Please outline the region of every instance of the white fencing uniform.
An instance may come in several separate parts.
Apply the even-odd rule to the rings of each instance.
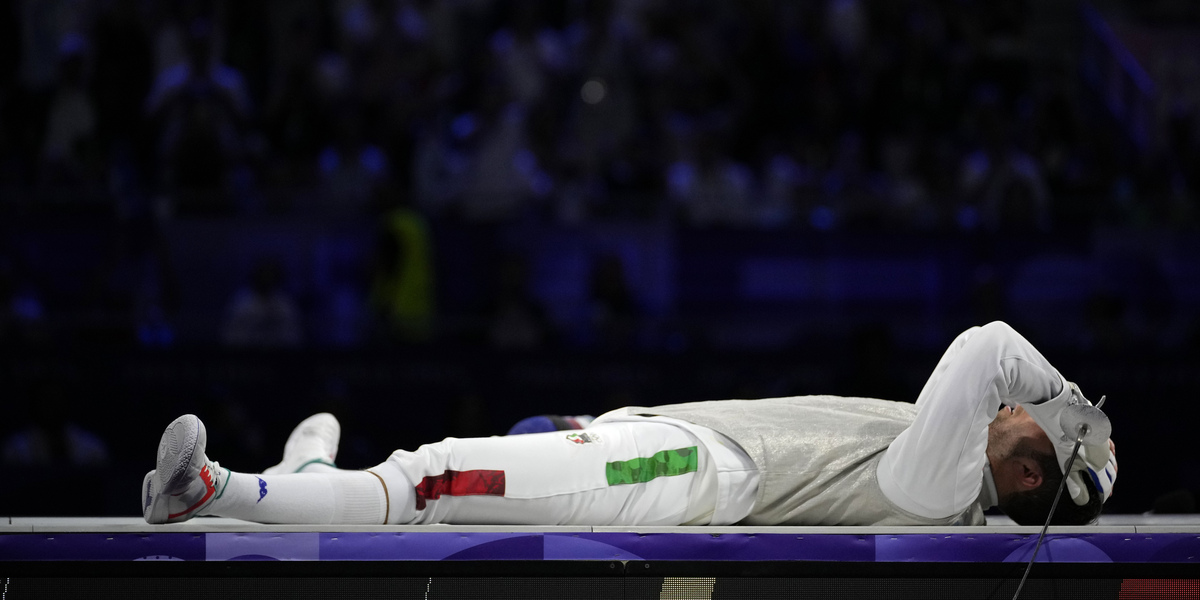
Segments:
[[[915,404],[870,399],[823,396],[701,402],[644,408],[623,408],[601,416],[585,429],[499,437],[443,440],[412,451],[396,451],[382,464],[362,472],[309,473],[258,476],[230,472],[227,487],[203,512],[263,522],[302,523],[398,523],[640,525],[983,524],[982,511],[997,501],[986,459],[989,425],[1002,404],[1031,403],[1065,389],[1065,381],[1027,341],[1002,322],[964,331],[946,352]]]
[[[748,514],[754,496],[754,465],[734,444],[711,430],[670,419],[616,414],[598,419],[586,429],[489,438],[449,439],[423,446],[413,452],[396,451],[383,466],[396,466],[415,487],[412,505],[391,507],[387,523],[653,525],[730,524]]]
[[[623,408],[601,416],[588,429],[482,439],[450,439],[409,452],[397,451],[390,459],[416,487],[417,497],[411,511],[393,511],[388,522],[618,525],[748,524],[983,524],[982,511],[996,502],[985,454],[988,426],[1002,403],[1022,403],[1050,397],[1063,379],[1030,344],[1004,323],[967,330],[950,346],[915,404],[828,396],[701,402],[645,408]]]

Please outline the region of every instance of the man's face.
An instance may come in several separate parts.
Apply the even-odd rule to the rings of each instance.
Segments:
[[[1053,455],[1055,451],[1051,442],[1045,433],[1019,404],[1014,410],[1003,406],[989,426],[987,454],[990,462],[993,466],[993,474],[998,476],[997,469],[1001,462],[1012,457],[1015,449],[1022,440],[1026,440],[1036,450]],[[999,480],[996,485],[1001,486]]]

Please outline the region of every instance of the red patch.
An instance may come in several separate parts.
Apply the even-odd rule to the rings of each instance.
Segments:
[[[442,495],[455,496],[489,495],[494,496],[503,496],[505,491],[505,473],[501,470],[480,470],[460,471],[448,470],[439,475],[425,477],[416,487],[416,510],[425,510],[427,500],[438,500]]]
[[[191,506],[180,512],[169,514],[167,519],[173,519],[187,514],[195,510],[201,506],[214,494],[215,490],[214,478],[206,463],[200,471],[199,475],[206,488],[206,492],[200,500]]]

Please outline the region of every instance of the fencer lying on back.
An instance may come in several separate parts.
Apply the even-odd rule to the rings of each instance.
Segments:
[[[820,396],[715,401],[620,409],[598,417],[584,429],[476,439],[448,439],[409,451],[396,451],[378,466],[357,472],[334,467],[340,430],[334,416],[324,413],[309,417],[294,430],[285,447],[282,462],[260,474],[233,471],[208,458],[204,424],[193,414],[171,422],[161,438],[156,467],[145,476],[142,492],[144,517],[148,523],[180,522],[204,514],[268,523],[368,524],[799,525],[982,525],[983,511],[995,505],[1020,524],[1044,523],[1064,475],[1071,500],[1058,503],[1055,524],[1093,523],[1112,491],[1117,469],[1112,440],[1085,443],[1069,474],[1063,472],[1077,436],[1063,426],[1063,412],[1092,404],[1023,337],[1002,321],[963,331],[949,346],[914,404],[875,399]]]

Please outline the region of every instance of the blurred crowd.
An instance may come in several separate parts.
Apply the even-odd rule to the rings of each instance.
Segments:
[[[75,329],[115,329],[146,347],[172,346],[179,335],[172,316],[201,287],[178,271],[177,240],[164,239],[164,223],[217,216],[252,224],[276,215],[368,220],[379,236],[367,256],[325,279],[293,256],[243,255],[242,289],[226,289],[211,338],[235,347],[299,347],[307,342],[306,319],[350,324],[322,339],[335,345],[356,345],[366,305],[387,337],[415,343],[433,338],[438,260],[430,224],[575,226],[600,222],[656,223],[689,230],[1021,233],[1051,237],[1100,225],[1178,229],[1195,227],[1200,168],[1199,77],[1182,62],[1163,86],[1151,146],[1132,144],[1101,98],[1079,75],[1077,29],[1085,27],[1072,3],[1037,4],[1026,0],[747,0],[508,0],[180,0],[16,0],[0,12],[0,215],[97,215],[115,231],[111,244],[59,270],[75,280],[54,290],[44,280],[53,269],[30,249],[0,244],[0,339],[35,343],[48,337],[45,314],[56,292]],[[481,246],[485,258],[475,338],[501,348],[543,347],[565,336],[583,345],[629,346],[641,307],[627,271],[644,269],[619,255],[591,259],[577,333],[559,332],[534,293],[529,256],[509,256]],[[1105,323],[1125,319],[1119,300],[1094,308]]]
[[[355,215],[403,198],[429,216],[492,222],[533,217],[571,224],[596,218],[671,219],[694,226],[774,227],[1019,228],[1040,230],[1102,222],[1192,223],[1198,183],[1195,101],[1186,95],[1171,108],[1161,149],[1140,154],[1130,149],[1092,94],[1079,83],[1067,40],[1058,48],[1033,36],[1038,13],[1028,0],[781,1],[643,0],[271,0],[260,2],[108,0],[18,0],[0,9],[0,37],[8,47],[0,69],[0,177],[8,204],[99,204],[125,214],[256,214],[302,210]],[[1077,18],[1070,9],[1052,18]]]

